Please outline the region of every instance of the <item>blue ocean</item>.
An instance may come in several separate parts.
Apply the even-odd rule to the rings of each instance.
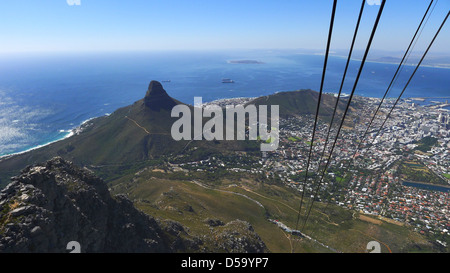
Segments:
[[[193,104],[193,96],[201,96],[205,102],[223,98],[244,97],[254,97],[271,94],[280,91],[290,91],[309,88],[319,91],[324,58],[323,54],[300,54],[293,51],[247,51],[174,52],[164,51],[157,52],[89,53],[14,54],[7,56],[0,56],[0,156],[21,152],[67,137],[72,129],[89,119],[111,113],[118,108],[131,104],[143,97],[151,80],[159,80],[170,96],[186,103]],[[450,69],[426,67],[421,67],[405,93],[403,97],[450,97]],[[397,68],[398,64],[367,62],[356,89],[356,95],[375,97],[382,97]],[[337,56],[330,56],[323,92],[338,92],[347,58]],[[361,61],[353,59],[342,92],[350,94]],[[406,65],[389,96],[396,97],[402,89],[414,67]],[[231,62],[237,60],[254,60],[260,63]],[[223,78],[233,79],[234,83],[222,83]]]

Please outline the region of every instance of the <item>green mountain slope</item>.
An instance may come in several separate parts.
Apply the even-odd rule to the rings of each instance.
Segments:
[[[170,117],[171,108],[179,102],[169,97],[160,84],[156,82],[151,82],[145,98],[136,102],[132,105],[117,110],[110,115],[92,120],[86,125],[83,131],[69,138],[33,151],[3,159],[0,163],[0,173],[3,179],[7,176],[15,174],[25,166],[44,161],[54,156],[61,156],[83,166],[102,164],[119,164],[147,160],[159,155],[182,150],[186,143],[182,141],[176,142],[170,136],[170,126],[176,119]]]
[[[365,253],[368,242],[375,240],[380,242],[382,253],[412,252],[419,250],[430,252],[438,251],[427,239],[407,226],[375,218],[331,204],[326,207],[325,203],[318,202],[312,212],[307,226],[303,232],[309,237],[295,236],[279,227],[274,221],[278,221],[291,228],[295,228],[301,193],[278,183],[271,183],[267,180],[258,179],[255,175],[242,173],[237,177],[228,174],[212,182],[207,173],[171,171],[163,172],[157,169],[147,168],[139,172],[125,176],[110,183],[111,191],[116,194],[126,193],[138,209],[157,218],[171,219],[189,228],[190,234],[200,237],[211,233],[210,229],[237,218],[250,223],[271,252],[279,253],[302,252],[318,252],[322,253],[337,252],[354,252]],[[305,219],[305,214],[301,213],[299,229]],[[208,244],[216,245],[218,241],[204,241]],[[305,203],[310,201],[307,197]]]
[[[55,156],[60,156],[81,166],[89,168],[106,180],[112,193],[125,194],[130,197],[138,209],[157,218],[174,220],[188,227],[190,234],[204,239],[205,247],[212,250],[220,238],[221,248],[229,251],[233,248],[226,244],[233,236],[229,234],[235,227],[237,219],[249,222],[271,252],[305,252],[364,252],[368,242],[372,240],[383,242],[383,252],[408,252],[417,249],[434,250],[426,238],[406,227],[375,219],[332,205],[326,211],[322,203],[317,204],[311,215],[309,230],[303,233],[312,238],[293,236],[278,226],[276,220],[291,228],[295,228],[300,194],[264,174],[253,174],[249,172],[236,172],[219,168],[205,171],[188,163],[204,159],[216,158],[214,162],[224,162],[239,168],[249,167],[260,159],[259,141],[174,141],[170,133],[172,125],[177,119],[170,116],[172,107],[182,103],[170,97],[160,83],[152,81],[144,98],[127,107],[120,108],[110,115],[92,120],[84,126],[82,131],[69,138],[33,151],[0,160],[0,188],[10,182],[10,176],[16,175],[26,166],[46,161]],[[249,103],[257,105],[280,105],[280,117],[315,114],[319,94],[311,89],[291,92],[283,92],[255,99]],[[325,120],[331,117],[336,98],[324,94],[319,115]],[[249,231],[247,226],[240,225],[244,234]],[[345,100],[339,106],[338,112],[342,112]]]
[[[319,97],[319,93],[309,89],[302,90],[287,92],[279,92],[275,94],[257,98],[249,102],[248,104],[263,105],[279,105],[280,117],[296,116],[314,114],[316,113],[317,103]],[[319,112],[319,116],[323,118],[331,117],[337,99],[333,96],[328,94],[323,94],[321,100],[321,104]],[[341,99],[338,108],[338,113],[344,110],[346,100]]]
[[[152,81],[144,98],[131,105],[119,109],[110,115],[91,120],[81,132],[69,138],[29,152],[0,160],[0,187],[5,186],[9,181],[10,177],[18,174],[24,167],[45,161],[55,156],[60,156],[77,164],[95,169],[96,166],[110,166],[107,172],[114,173],[118,167],[125,170],[136,166],[141,167],[145,166],[148,161],[157,160],[166,155],[175,155],[186,152],[186,148],[195,148],[194,157],[205,157],[214,153],[226,153],[236,151],[251,151],[258,152],[260,148],[258,141],[189,141],[185,140],[175,141],[171,136],[171,126],[179,118],[171,118],[171,111],[174,105],[184,104],[170,97],[159,82]],[[319,94],[311,89],[291,92],[283,92],[255,99],[251,103],[257,105],[280,105],[280,117],[293,116],[307,114],[314,114]],[[333,96],[325,95],[323,97],[320,115],[331,116],[335,101]],[[192,114],[193,107],[189,105]],[[99,174],[106,179],[105,175]]]

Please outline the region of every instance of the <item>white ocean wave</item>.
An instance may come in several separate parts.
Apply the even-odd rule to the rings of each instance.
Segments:
[[[36,140],[32,132],[38,130],[39,130],[38,123],[35,122],[52,114],[51,109],[37,108],[33,108],[29,106],[23,106],[18,104],[9,96],[5,92],[0,90],[0,102],[1,100],[0,109],[0,155],[3,154],[11,153],[26,147],[32,142]]]
[[[6,126],[0,126],[0,143],[6,143],[11,141],[15,139],[24,138],[26,137],[26,133],[25,135],[19,128],[10,127]]]

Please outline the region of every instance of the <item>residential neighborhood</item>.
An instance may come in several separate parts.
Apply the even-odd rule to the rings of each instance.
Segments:
[[[182,164],[178,167],[199,171],[208,171],[213,172],[220,168],[233,172],[263,175],[267,178],[275,178],[300,192],[304,189],[308,196],[322,202],[332,202],[340,206],[356,210],[362,213],[393,220],[399,223],[411,225],[417,232],[450,235],[450,212],[449,207],[450,175],[450,114],[448,110],[433,106],[421,106],[411,100],[401,100],[394,109],[381,130],[377,132],[394,102],[390,101],[385,102],[373,122],[364,139],[360,139],[366,130],[374,111],[381,101],[377,98],[356,97],[355,100],[364,112],[357,115],[350,114],[344,128],[337,139],[325,176],[321,180],[319,168],[324,168],[336,135],[336,128],[342,117],[337,114],[328,138],[327,150],[322,151],[327,138],[329,121],[322,120],[318,124],[312,150],[307,181],[305,185],[305,173],[308,152],[310,147],[313,118],[309,116],[290,117],[280,120],[280,147],[274,152],[262,152],[261,158],[257,159],[245,154],[238,154],[236,159],[215,158]],[[237,104],[248,102],[246,98],[230,101]],[[433,145],[421,143],[425,139],[435,140]],[[321,186],[318,195],[314,195],[316,186]]]

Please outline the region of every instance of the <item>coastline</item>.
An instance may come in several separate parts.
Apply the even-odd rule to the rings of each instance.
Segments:
[[[434,68],[441,69],[450,69],[450,64],[445,64],[441,65],[435,64],[421,64],[420,67]],[[371,63],[383,64],[398,65],[401,63],[399,62],[391,62],[372,60],[369,59],[365,61]],[[331,56],[339,58],[348,58],[348,56],[338,55],[331,55]],[[407,63],[403,63],[404,66],[410,66],[414,67],[418,64],[416,63],[409,64]],[[363,60],[356,58],[351,58],[351,61],[357,61],[361,62]],[[313,54],[316,55],[325,55],[321,53],[316,53],[318,54]],[[309,54],[304,54],[307,55]]]
[[[80,133],[84,130],[87,123],[97,118],[98,118],[110,115],[109,113],[102,116],[94,117],[88,119],[84,121],[79,125],[71,129],[67,130],[67,134],[60,138],[32,147],[22,151],[16,152],[10,154],[0,155],[0,162],[11,157],[24,154],[47,146],[57,142],[62,141]],[[246,103],[258,97],[237,97],[235,98],[222,98],[218,99],[208,102],[204,102],[201,107],[207,107],[212,105],[231,104],[241,104],[243,100]]]
[[[258,97],[238,97],[234,98],[224,98],[218,99],[208,102],[204,102],[202,105],[202,106],[219,105],[227,103],[228,104],[242,104],[243,101],[244,103],[244,104],[257,98]]]
[[[84,121],[78,126],[72,129],[68,130],[67,134],[66,135],[62,137],[48,142],[43,144],[32,147],[23,151],[13,153],[0,156],[0,162],[3,160],[7,159],[14,156],[19,155],[25,154],[34,150],[40,149],[41,148],[52,144],[69,138],[80,133],[84,130],[83,126],[84,126],[89,122],[99,117],[94,117],[88,119]]]
[[[71,130],[71,131],[67,133],[67,135],[61,138],[48,142],[47,143],[36,146],[23,151],[18,152],[10,154],[0,156],[0,161],[18,155],[24,154],[37,149],[47,146],[56,142],[61,141],[70,137],[74,135],[74,130]]]
[[[0,158],[0,162],[8,158],[18,155],[24,154],[34,150],[40,149],[41,148],[66,139],[71,137],[80,133],[85,129],[85,125],[89,122],[97,118],[111,115],[108,113],[101,116],[93,117],[88,119],[84,121],[79,125],[71,129],[67,130],[67,134],[60,138],[47,142],[43,144],[32,147],[25,150],[9,154],[1,155]],[[259,97],[237,97],[233,98],[221,98],[217,99],[207,102],[202,102],[202,107],[209,107],[213,105],[223,106],[228,104],[237,105],[242,104],[244,105]],[[381,98],[366,96],[358,95],[358,96],[370,98],[375,99],[379,99]],[[415,97],[407,97],[403,99],[409,99],[414,100]],[[338,93],[326,93],[336,96]],[[273,93],[274,94],[278,93],[278,91]],[[431,97],[427,99],[433,99]]]

